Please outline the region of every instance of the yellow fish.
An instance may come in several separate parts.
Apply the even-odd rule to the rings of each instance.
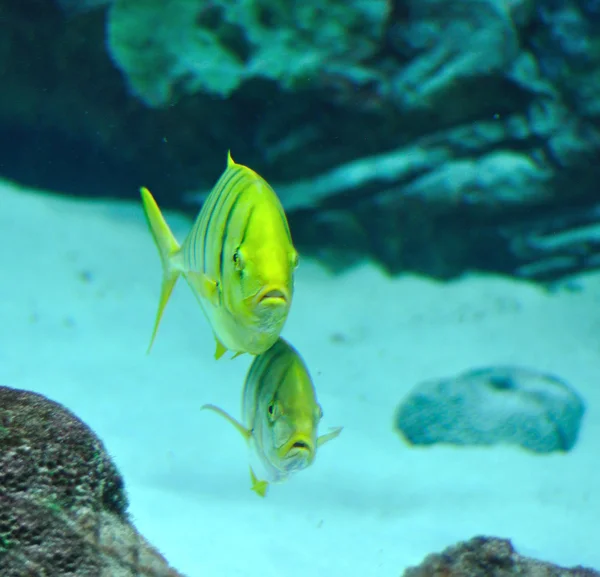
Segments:
[[[251,465],[250,470],[253,491],[261,496],[265,496],[269,482],[282,482],[295,472],[310,466],[315,458],[317,448],[338,436],[343,427],[334,428],[327,434],[317,437],[318,425],[323,415],[322,410],[316,399],[315,390],[308,369],[298,352],[280,337],[273,347],[253,360],[245,380],[242,403],[243,424],[215,405],[207,404],[201,408],[217,412],[230,422],[247,440],[269,478],[259,481]]]
[[[205,201],[190,232],[181,246],[174,237],[148,188],[140,188],[145,214],[163,264],[163,280],[158,310],[148,352],[152,347],[164,309],[179,276],[183,275],[197,297],[213,331],[217,343],[215,357],[219,358],[228,350],[256,355],[268,350],[278,338],[289,313],[293,294],[293,274],[298,262],[298,254],[293,245],[286,216],[277,195],[265,180],[252,170],[234,162],[228,152],[227,167]]]

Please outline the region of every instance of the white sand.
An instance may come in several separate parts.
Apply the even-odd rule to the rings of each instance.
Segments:
[[[39,392],[66,405],[90,425],[104,441],[125,478],[136,527],[189,577],[221,576],[300,577],[393,577],[429,553],[480,533],[511,538],[521,552],[566,565],[583,564],[600,569],[600,417],[600,274],[576,280],[582,291],[549,294],[533,286],[490,276],[474,276],[447,285],[409,276],[391,280],[369,265],[334,278],[313,262],[304,259],[298,272],[295,301],[283,335],[299,349],[311,369],[325,415],[324,427],[344,425],[343,435],[323,448],[314,466],[281,485],[273,486],[264,501],[249,490],[246,447],[236,431],[216,415],[198,409],[209,401],[239,415],[240,392],[251,357],[214,361],[212,334],[189,288],[181,281],[167,309],[151,355],[145,354],[155,314],[161,274],[159,260],[139,206],[75,201],[13,190],[0,184],[0,383]],[[406,392],[422,379],[451,376],[475,366],[514,363],[554,373],[568,381],[584,396],[588,407],[577,448],[567,455],[536,456],[513,447],[485,449],[409,448],[391,431],[393,410]],[[190,226],[186,220],[166,215],[181,240]]]

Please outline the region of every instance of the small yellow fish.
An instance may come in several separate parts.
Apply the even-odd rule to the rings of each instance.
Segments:
[[[265,470],[268,480],[259,480],[250,465],[251,489],[261,496],[265,496],[269,482],[282,482],[295,472],[310,466],[315,458],[317,448],[338,436],[343,427],[334,428],[327,434],[317,437],[318,425],[323,415],[322,410],[316,399],[315,390],[308,369],[298,352],[280,337],[273,347],[255,358],[248,371],[244,386],[242,404],[243,424],[215,405],[207,404],[201,408],[217,412],[230,422],[246,439]]]
[[[293,245],[286,216],[277,195],[264,179],[250,169],[234,162],[228,152],[227,167],[204,203],[190,232],[180,248],[149,190],[143,187],[141,193],[145,215],[162,260],[163,278],[159,306],[148,351],[152,347],[165,306],[180,275],[184,276],[197,298],[211,326],[217,343],[215,357],[219,358],[228,350],[256,355],[268,350],[278,338],[288,316],[293,295],[293,274],[298,262],[298,254]]]

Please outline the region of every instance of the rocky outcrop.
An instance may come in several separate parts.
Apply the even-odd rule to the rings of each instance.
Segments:
[[[38,394],[0,386],[0,573],[2,577],[49,576],[73,575],[79,577],[184,577],[168,565],[165,559],[136,530],[127,515],[127,500],[122,479],[108,455],[102,443],[85,424],[62,406]]]
[[[402,577],[509,577],[513,576],[526,577],[600,577],[600,573],[590,568],[579,567],[565,568],[545,562],[523,556],[517,553],[509,540],[491,537],[477,537],[448,548],[440,554],[431,554],[419,566],[406,569]]]
[[[389,0],[340,3],[323,0],[306,0],[301,3],[283,3],[270,0],[212,0],[208,1],[180,0],[158,3],[154,0],[115,0],[108,11],[107,24],[107,48],[116,65],[123,73],[131,92],[152,108],[167,106],[175,99],[187,94],[205,93],[228,97],[254,79],[270,80],[289,92],[321,86],[321,77],[341,74],[353,79],[373,80],[374,75],[364,63],[378,52],[382,42],[389,9]]]
[[[449,0],[375,0],[371,2],[305,2],[300,6],[266,0],[82,1],[0,0],[0,57],[5,79],[0,111],[2,174],[33,184],[73,193],[134,197],[141,183],[151,187],[161,206],[177,206],[194,213],[224,167],[227,148],[236,160],[254,168],[273,184],[288,210],[295,239],[303,253],[314,253],[338,269],[365,257],[375,258],[391,272],[415,271],[447,279],[470,269],[491,270],[548,281],[600,265],[597,191],[600,145],[600,15],[596,3],[583,0],[478,0],[467,5]]]
[[[570,386],[554,376],[524,368],[504,366],[472,370],[453,378],[427,381],[416,386],[399,405],[394,420],[395,427],[410,444],[417,445],[447,444],[462,445],[473,445],[514,444],[538,453],[572,450],[576,442],[585,408],[584,402]]]

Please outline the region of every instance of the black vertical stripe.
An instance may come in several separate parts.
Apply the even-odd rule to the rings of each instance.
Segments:
[[[236,192],[238,183],[244,176],[243,170],[236,169],[232,169],[232,173],[223,184],[219,192],[219,195],[217,200],[213,206],[211,212],[207,217],[206,228],[205,226],[203,241],[203,272],[206,273],[207,251],[207,241],[210,237],[211,223],[218,222],[221,209],[224,207],[229,197]],[[219,243],[222,245],[222,238]]]
[[[231,175],[226,169],[220,177],[207,197],[192,229],[189,245],[189,249],[191,253],[189,257],[189,265],[192,270],[198,270],[197,254],[198,250],[198,239],[202,231],[206,230],[207,217],[211,214],[218,199],[223,186],[223,182],[229,179]]]
[[[280,200],[277,194],[271,186],[265,181],[267,189],[272,193],[275,198],[275,202],[277,206],[278,213],[279,213],[284,225],[286,231],[287,237],[289,242],[292,243],[291,234],[289,228],[289,226],[286,215]]]
[[[262,381],[265,375],[269,374],[269,372],[274,363],[285,354],[285,350],[281,350],[281,342],[277,341],[270,349],[258,357],[257,358],[257,362],[253,363],[248,376],[248,381],[250,382],[258,379],[258,385],[256,388],[256,394],[260,391]]]
[[[282,350],[282,347],[277,346],[281,344],[277,341],[276,344],[271,347],[268,352],[268,358],[266,359],[260,375],[261,380],[267,375],[269,375],[273,366],[285,355],[285,350]]]
[[[221,280],[223,286],[223,290],[225,290],[225,281],[223,278],[224,260],[227,255],[225,253],[225,246],[227,241],[229,229],[229,223],[233,216],[233,211],[237,203],[243,195],[242,191],[235,200],[227,216],[224,229],[223,240],[220,246],[219,261],[219,268],[218,275]],[[250,222],[253,213],[256,207],[252,206],[251,205],[249,213],[246,218],[245,225],[240,241],[240,246],[243,244]]]
[[[241,236],[240,245],[243,245],[247,232],[249,228],[251,219],[254,211],[256,207],[253,204],[250,209],[249,213],[247,217],[244,229]]]
[[[280,386],[286,379],[288,375],[292,369],[292,364],[291,362],[286,365],[282,374],[279,378],[278,382]]]
[[[219,261],[218,278],[221,282],[222,292],[227,290],[225,279],[223,277],[223,272],[225,252],[224,249],[227,241],[231,219],[234,217],[235,209],[237,205],[243,196],[243,192],[238,194],[231,204],[224,223],[223,234],[221,242],[220,241],[218,263]]]
[[[207,214],[212,211],[212,207],[217,199],[216,191],[219,186],[219,184],[225,176],[225,171],[219,179],[209,194],[194,225],[192,238],[190,240],[190,249],[192,252],[190,259],[191,270],[198,271],[197,254],[198,239],[200,231],[204,228],[204,224],[206,221]]]
[[[277,361],[286,355],[286,351],[281,342],[277,341],[269,350],[256,357],[249,370],[246,380],[244,395],[244,419],[250,410],[254,415],[253,421],[249,425],[253,426],[259,409],[260,409],[259,402],[263,393],[265,379],[269,377],[279,380],[277,376],[272,374],[272,370]],[[248,388],[252,389],[252,396],[248,399]]]
[[[194,254],[195,256],[198,246],[198,239],[201,233],[203,235],[203,243],[202,247],[203,251],[203,273],[206,273],[206,242],[209,224],[215,209],[221,197],[224,188],[233,176],[234,172],[230,170],[229,175],[226,171],[216,184],[211,194],[210,205],[206,205],[206,210],[203,215],[195,234],[194,243]],[[197,262],[195,257],[194,264],[194,269],[197,269]]]

